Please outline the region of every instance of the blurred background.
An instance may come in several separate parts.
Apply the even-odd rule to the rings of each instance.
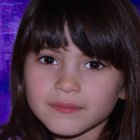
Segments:
[[[18,27],[22,16],[29,2],[29,0],[0,0],[0,124],[7,122],[8,120],[11,108],[10,90],[10,86],[9,79],[10,75],[9,70],[10,72],[11,55],[13,46],[15,39]],[[131,1],[136,8],[139,15],[140,13],[140,0],[131,0]]]

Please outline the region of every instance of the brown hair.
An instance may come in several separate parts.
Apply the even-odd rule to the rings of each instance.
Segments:
[[[140,129],[139,121],[140,105],[140,85],[139,87],[140,79],[140,21],[133,8],[128,0],[32,0],[29,5],[22,19],[18,32],[13,52],[11,75],[12,108],[11,116],[8,124],[3,127],[3,131],[0,137],[0,139],[4,140],[10,137],[14,139],[17,134],[25,140],[53,140],[52,135],[34,115],[30,109],[26,99],[26,92],[24,88],[23,70],[26,56],[31,51],[37,53],[44,47],[48,47],[58,49],[58,48],[67,46],[67,40],[64,31],[64,25],[67,24],[71,37],[75,45],[86,55],[90,57],[96,56],[98,58],[110,62],[114,67],[123,72],[125,81],[124,83],[126,94],[126,100],[124,101],[119,99],[113,111],[110,115],[110,118],[102,134],[104,140],[136,140],[140,139],[139,133]]]

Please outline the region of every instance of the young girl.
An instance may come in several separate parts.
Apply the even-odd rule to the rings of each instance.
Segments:
[[[14,47],[13,54],[11,76],[12,100],[12,110],[10,119],[7,125],[4,125],[1,131],[0,140],[13,140],[17,139],[26,140],[140,140],[140,127],[139,123],[140,87],[139,85],[140,81],[140,22],[131,5],[127,0],[51,0],[32,0],[21,22]]]

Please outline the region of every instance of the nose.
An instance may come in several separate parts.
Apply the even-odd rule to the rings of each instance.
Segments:
[[[79,93],[80,89],[80,83],[78,77],[79,76],[75,74],[77,73],[70,73],[67,71],[63,72],[62,70],[61,74],[59,74],[58,78],[55,84],[55,87],[57,91],[64,93]]]

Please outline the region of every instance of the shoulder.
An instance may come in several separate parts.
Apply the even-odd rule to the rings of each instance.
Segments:
[[[14,140],[21,140],[23,139],[19,136],[17,134],[14,138]],[[1,126],[0,131],[0,140],[1,140],[1,135],[3,130]],[[13,138],[11,137],[7,138],[5,139],[7,140],[13,140]]]
[[[22,140],[22,138],[18,136],[15,137],[17,138],[13,138],[16,140]],[[12,138],[8,138],[8,140],[13,140]]]

